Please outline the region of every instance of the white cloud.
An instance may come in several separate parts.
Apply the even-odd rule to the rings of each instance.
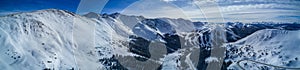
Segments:
[[[246,5],[235,5],[222,7],[222,11],[226,11],[224,12],[229,11],[236,11],[240,10],[255,9],[267,9],[282,8],[292,8],[296,6],[290,5],[276,4],[248,4]]]
[[[268,21],[285,22],[285,21],[289,22],[298,21],[299,23],[299,18],[277,18],[280,16],[291,16],[300,15],[299,12],[300,8],[299,8],[297,3],[291,3],[292,1],[283,2],[281,3],[276,3],[282,1],[269,1],[269,2],[265,0],[261,1],[257,1],[263,3],[256,3],[255,1],[249,0],[243,0],[224,2],[225,1],[219,0],[210,0],[206,1],[200,0],[191,0],[186,2],[182,1],[174,0],[142,0],[140,1],[135,3],[124,10],[123,9],[123,13],[131,15],[142,15],[146,17],[154,18],[161,17],[180,18],[189,19],[193,19],[193,21],[199,21],[220,22],[224,22],[223,19],[227,22],[233,22],[238,21],[247,22]],[[184,6],[176,5],[177,4],[182,4],[184,3],[188,4],[186,5],[188,6]],[[171,1],[182,2],[180,3],[171,2]],[[225,3],[220,4],[219,2],[223,2]],[[161,2],[163,1],[168,1],[166,2]]]
[[[146,17],[155,18],[162,17],[179,18],[185,18],[187,17],[186,14],[183,13],[183,10],[182,10],[178,7],[171,3],[168,3],[160,1],[152,0],[153,1],[147,0],[142,0],[137,2],[136,2],[124,9],[121,13],[129,15],[142,15]]]
[[[169,2],[173,2],[178,0],[162,0],[160,1]]]

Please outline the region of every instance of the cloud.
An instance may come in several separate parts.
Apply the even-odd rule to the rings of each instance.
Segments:
[[[169,2],[173,2],[178,0],[162,0],[160,1]]]
[[[295,5],[291,5],[279,4],[248,4],[244,5],[235,5],[222,7],[222,11],[226,11],[224,12],[229,11],[235,11],[240,10],[255,9],[298,9]]]
[[[187,17],[180,8],[175,5],[171,3],[168,3],[156,0],[140,0],[142,1],[138,1],[132,4],[123,10],[121,13],[129,15],[139,15],[137,16],[141,15],[149,18],[159,18],[163,17],[176,18],[185,18]]]
[[[299,22],[300,18],[298,17],[291,17],[296,15],[300,15],[300,1],[286,0],[288,1],[274,0],[235,0],[231,1],[223,0],[189,0],[185,1],[175,0],[167,0],[168,2],[162,2],[162,0],[156,1],[158,0],[143,0],[138,2],[137,2],[123,10],[123,13],[131,15],[142,15],[146,17],[155,18],[163,17],[176,18],[180,18],[189,19],[193,21],[216,22],[234,22],[238,21],[245,22],[269,21],[280,22]]]

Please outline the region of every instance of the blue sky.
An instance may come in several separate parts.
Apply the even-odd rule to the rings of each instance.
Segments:
[[[0,0],[0,15],[5,15],[18,12],[26,12],[36,10],[47,9],[51,8],[67,10],[79,14],[83,14],[88,12],[105,13],[111,13],[118,12],[129,15],[142,15],[149,18],[169,17],[170,18],[182,18],[191,20],[196,21],[221,22],[234,22],[238,21],[245,22],[257,22],[264,21],[287,22],[300,22],[300,0],[86,0],[82,1],[78,0]]]
[[[68,10],[73,12],[77,10],[76,9],[80,1],[81,0],[0,0],[0,15],[4,15],[17,12],[26,12],[36,10],[47,9],[52,8],[59,9]]]
[[[270,21],[277,22],[300,22],[300,1],[298,0],[155,0],[157,1],[151,0],[143,0],[136,3],[132,4],[134,5],[129,6],[125,9],[123,11],[124,14],[135,15],[143,15],[143,16],[156,18],[157,17],[163,17],[182,18],[189,19],[195,21],[219,22],[272,22]]]
[[[109,13],[120,12],[121,11],[128,6],[133,3],[139,0],[109,0],[106,4],[101,13]]]
[[[5,15],[18,12],[27,12],[36,10],[47,9],[51,8],[58,9],[67,10],[72,12],[76,12],[78,7],[80,3],[80,0],[0,0],[0,15]],[[104,10],[103,8],[102,13],[111,13],[118,12],[125,8],[129,5],[138,0],[109,0],[105,5]],[[98,0],[98,3],[96,2],[97,4],[101,4],[101,0]],[[101,13],[99,10],[97,13]],[[90,12],[94,12],[96,11],[92,11]]]

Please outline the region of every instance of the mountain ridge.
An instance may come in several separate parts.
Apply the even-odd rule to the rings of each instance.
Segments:
[[[200,22],[193,22],[189,20],[181,19],[160,18],[150,19],[139,16],[129,16],[120,14],[104,15],[93,13],[85,15],[79,15],[62,10],[52,9],[42,10],[26,13],[21,13],[0,17],[0,46],[5,46],[0,48],[2,50],[0,53],[6,55],[1,55],[0,62],[5,64],[0,65],[5,69],[92,69],[105,69],[109,70],[114,69],[143,69],[148,62],[154,66],[154,67],[149,66],[148,68],[167,69],[165,68],[186,69],[191,69],[195,68],[200,69],[206,68],[211,61],[207,61],[212,59],[217,61],[222,61],[224,60],[213,59],[217,57],[211,57],[211,53],[215,47],[213,47],[215,32],[223,32],[220,37],[224,35],[226,42],[224,42],[225,46],[228,50],[224,51],[231,53],[226,53],[222,69],[239,69],[235,63],[240,59],[245,59],[243,58],[229,58],[232,57],[239,57],[248,56],[248,54],[241,54],[233,52],[232,48],[237,49],[242,48],[237,46],[251,44],[256,45],[252,43],[244,43],[240,41],[247,41],[256,40],[260,42],[257,42],[268,46],[262,42],[270,42],[270,40],[251,39],[256,37],[264,38],[265,34],[270,33],[274,30],[279,31],[277,35],[296,37],[297,32],[300,30],[300,24],[294,24],[290,23],[280,24],[273,23],[263,24],[268,22],[253,24],[246,24],[239,22],[216,23]],[[281,37],[268,37],[274,35],[266,35],[267,38],[276,39],[278,44],[274,44],[274,46],[279,46],[285,44],[285,41],[289,41],[293,38],[279,40]],[[250,52],[242,50],[237,50],[242,53],[250,53]],[[95,37],[92,39],[81,39],[87,37]],[[290,34],[286,34],[285,32],[295,31]],[[297,43],[291,41],[291,45]],[[297,66],[298,61],[295,61]],[[89,66],[84,65],[89,63]],[[284,47],[290,47],[285,45],[284,45]],[[269,58],[267,57],[261,56],[264,58]],[[256,59],[259,61],[260,57]],[[87,29],[92,29],[91,31]],[[131,62],[126,62],[130,60]]]

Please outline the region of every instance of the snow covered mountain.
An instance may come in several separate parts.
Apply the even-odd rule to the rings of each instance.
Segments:
[[[298,60],[300,56],[298,53],[300,53],[298,50],[299,50],[300,34],[299,36],[300,32],[299,30],[295,31],[282,30],[274,29],[263,29],[265,30],[260,30],[236,42],[232,43],[231,43],[226,46],[228,51],[226,51],[227,59],[224,61],[231,62],[236,62],[240,60],[252,60],[274,65],[279,66],[294,68],[300,67],[299,64],[300,61]],[[271,67],[265,66],[264,65],[251,62],[247,62],[249,63],[240,63],[245,69],[258,70],[266,70],[264,69],[274,70],[275,67]],[[237,63],[233,63],[229,68],[232,69],[237,69],[235,67]]]
[[[41,10],[29,13],[21,13],[9,15],[1,17],[0,21],[1,33],[0,38],[1,36],[1,59],[0,57],[1,64],[1,68],[7,70],[30,70],[53,69],[60,69],[64,70],[69,69],[89,69],[94,70],[101,67],[101,63],[97,62],[100,57],[96,55],[97,47],[106,45],[109,46],[109,37],[108,30],[112,30],[108,24],[102,24],[102,22],[77,15],[66,11],[53,9],[49,9],[47,10]],[[80,38],[72,38],[77,36],[73,34],[75,30],[82,30],[86,27],[90,27],[95,24],[97,24],[96,27],[98,27],[96,34],[96,38],[101,37],[96,40],[101,40],[101,43],[96,42],[94,47],[86,46],[81,45],[86,45],[91,43],[83,42],[87,44],[79,43],[74,40]],[[81,31],[82,34],[87,34],[88,32]],[[74,27],[75,25],[80,26],[84,27]],[[90,64],[88,66],[85,64]]]
[[[139,70],[144,69],[151,70],[156,69],[161,70],[196,70],[194,69],[203,70],[209,69],[212,64],[217,62],[219,65],[214,67],[224,70],[228,69],[239,70],[241,66],[246,69],[274,69],[274,67],[243,61],[240,66],[238,63],[241,60],[252,60],[274,65],[278,66],[293,67],[300,67],[299,55],[298,55],[300,48],[299,44],[300,40],[300,24],[284,23],[277,24],[270,22],[246,23],[234,22],[222,23],[192,22],[188,20],[182,19],[158,18],[150,19],[140,16],[129,16],[118,13],[110,14],[103,14],[89,13],[83,16],[74,14],[68,11],[51,9],[41,10],[25,13],[18,13],[0,17],[0,64],[0,68],[7,70],[30,70],[53,69],[66,70],[70,69],[97,70]],[[223,49],[222,56],[216,57],[214,51]]]

